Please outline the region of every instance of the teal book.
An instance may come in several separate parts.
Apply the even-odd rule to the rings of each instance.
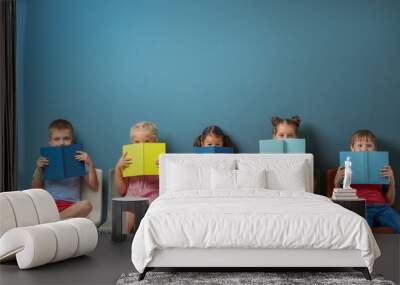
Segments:
[[[282,139],[276,140],[270,139],[272,140],[261,140],[259,141],[260,153],[305,153],[305,139]]]
[[[347,157],[350,157],[352,164],[352,184],[389,184],[389,178],[380,176],[380,170],[385,166],[389,164],[389,157],[388,152],[383,151],[361,152],[355,152],[347,151],[345,152],[340,152],[339,158],[340,160],[340,166],[344,166],[344,163]]]
[[[44,180],[57,180],[64,179],[63,153],[62,147],[42,147],[40,150],[40,155],[48,160],[49,160],[49,165],[44,168],[43,170]]]
[[[49,160],[49,165],[44,168],[44,180],[58,180],[68,178],[70,177],[85,176],[86,172],[84,162],[76,161],[75,156],[77,151],[82,151],[83,149],[82,144],[73,144],[73,145],[53,147],[42,147],[39,154]]]
[[[212,146],[210,147],[193,147],[193,153],[233,153],[233,148],[231,147],[216,147]]]

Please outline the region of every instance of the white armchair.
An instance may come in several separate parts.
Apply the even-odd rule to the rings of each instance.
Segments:
[[[103,193],[102,178],[103,178],[101,169],[96,169],[97,179],[98,183],[98,187],[97,191],[93,191],[86,183],[82,183],[81,186],[81,200],[88,200],[92,205],[92,210],[87,218],[91,220],[96,226],[100,226],[102,221],[103,205]]]
[[[59,214],[55,202],[52,197],[47,191],[40,189],[29,189],[31,190],[8,192],[0,193],[0,262],[16,258],[18,265],[20,269],[26,269],[78,256],[83,255],[95,249],[98,239],[97,229],[95,225],[91,220],[84,218],[76,218],[60,221]]]

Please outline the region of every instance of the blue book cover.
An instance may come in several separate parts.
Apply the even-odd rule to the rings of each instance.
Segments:
[[[340,166],[344,166],[344,163],[347,157],[351,157],[352,167],[352,184],[388,184],[389,182],[388,178],[380,177],[380,171],[384,166],[389,164],[388,152],[354,152],[348,151],[346,152],[340,152]]]
[[[233,153],[233,148],[231,147],[217,147],[211,146],[213,147],[193,147],[193,153]]]
[[[344,162],[346,161],[347,157],[350,157],[352,164],[352,184],[369,184],[368,181],[368,165],[367,152],[354,152],[348,151],[346,152],[340,152],[340,166],[344,168]]]
[[[285,153],[305,153],[305,139],[284,139],[286,150],[285,148]]]
[[[260,140],[259,143],[260,149],[260,153],[284,153],[285,149],[284,142],[283,140]]]
[[[259,143],[260,149],[260,153],[305,153],[305,139],[281,139],[277,140],[271,139],[269,140],[260,140]]]
[[[84,162],[81,162],[75,159],[76,152],[81,150],[82,152],[83,148],[82,144],[71,144],[73,145],[64,146],[63,148],[64,164],[64,172],[65,178],[81,176],[85,176],[86,174],[85,166]]]
[[[42,147],[40,150],[40,154],[41,156],[46,158],[49,162],[48,166],[45,167],[43,171],[44,179],[45,180],[56,180],[63,179],[64,177],[63,151],[61,147]]]
[[[44,168],[44,180],[58,180],[70,177],[84,176],[86,173],[84,162],[80,162],[75,159],[76,151],[83,150],[82,144],[74,144],[69,146],[47,147],[42,147],[40,150],[41,155],[49,160],[49,165]]]
[[[369,169],[368,167],[369,173],[369,179],[371,184],[389,184],[389,178],[380,176],[380,171],[384,166],[389,165],[389,157],[388,152],[384,152],[378,151],[380,152],[369,152]]]

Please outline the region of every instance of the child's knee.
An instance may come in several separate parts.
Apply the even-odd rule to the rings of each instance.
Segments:
[[[82,210],[86,213],[88,214],[92,211],[93,207],[91,203],[89,201],[85,200],[81,201]]]

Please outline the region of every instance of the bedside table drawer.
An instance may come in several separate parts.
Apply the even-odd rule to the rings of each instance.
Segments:
[[[342,206],[343,207],[356,213],[364,218],[366,218],[366,203],[364,199],[352,200],[337,200],[332,199],[333,202]]]

